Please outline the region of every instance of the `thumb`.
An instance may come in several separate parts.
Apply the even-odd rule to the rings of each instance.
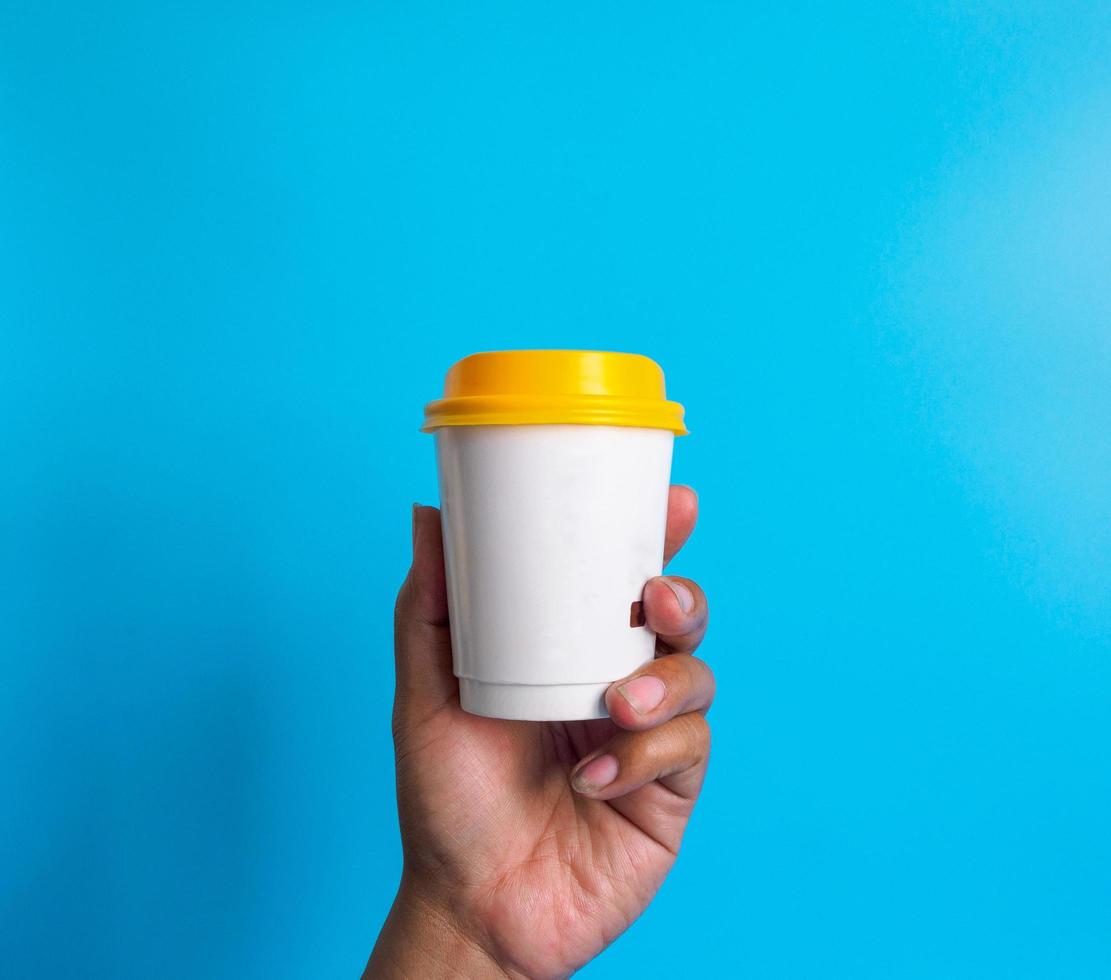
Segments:
[[[440,707],[457,694],[457,684],[453,675],[441,527],[439,510],[434,507],[413,505],[413,563],[399,592],[395,609],[395,723],[402,723],[414,717],[423,718]]]

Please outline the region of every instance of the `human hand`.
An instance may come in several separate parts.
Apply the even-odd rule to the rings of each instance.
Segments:
[[[396,688],[393,723],[404,868],[397,897],[367,967],[365,977],[505,976],[539,978],[568,976],[603,950],[641,914],[671,868],[706,771],[710,738],[705,716],[715,693],[710,667],[692,655],[706,629],[708,610],[702,590],[688,579],[660,576],[644,586],[643,607],[648,627],[657,634],[657,658],[609,688],[606,698],[610,719],[572,722],[525,722],[485,718],[461,711],[452,665],[439,512],[430,506],[413,508],[413,565],[399,593],[395,614]],[[673,486],[669,498],[665,562],[687,541],[697,518],[697,498],[690,488]]]

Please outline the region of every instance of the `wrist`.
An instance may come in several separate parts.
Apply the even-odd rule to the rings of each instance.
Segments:
[[[414,884],[404,879],[365,970],[362,980],[391,980],[403,978],[419,978],[423,980],[464,977],[470,980],[511,977],[516,975],[501,966],[493,954],[442,904],[435,901]]]

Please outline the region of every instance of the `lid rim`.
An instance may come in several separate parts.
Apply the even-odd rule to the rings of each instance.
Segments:
[[[646,355],[609,352],[551,350],[486,352],[461,359],[449,368],[443,396],[426,404],[423,432],[451,426],[556,424],[611,425],[668,430],[679,436],[686,434],[683,405],[667,400],[662,369]]]

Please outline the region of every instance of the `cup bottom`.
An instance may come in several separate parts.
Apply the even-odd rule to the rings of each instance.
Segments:
[[[459,678],[461,708],[470,713],[493,718],[540,721],[563,721],[596,719],[609,717],[603,700],[610,683],[598,683],[555,685],[498,684],[482,682],[467,678]]]

